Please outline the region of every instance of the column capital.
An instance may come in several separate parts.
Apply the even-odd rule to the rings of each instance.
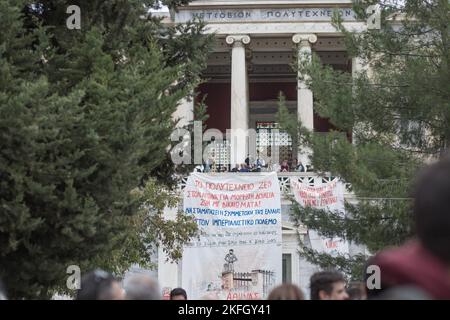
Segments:
[[[294,34],[292,38],[292,41],[295,43],[300,45],[301,46],[309,46],[312,44],[316,43],[317,39],[317,36],[314,34]]]
[[[226,43],[230,45],[237,46],[242,46],[246,45],[250,43],[251,39],[249,35],[230,35],[226,37]]]

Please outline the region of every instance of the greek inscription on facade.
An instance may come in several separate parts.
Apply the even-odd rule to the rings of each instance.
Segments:
[[[245,21],[326,21],[330,21],[333,15],[334,8],[307,8],[305,9],[261,9],[231,10],[207,10],[203,11],[199,10],[183,10],[178,12],[175,17],[175,22],[184,22],[196,18],[204,20],[208,22],[220,21],[224,22]],[[345,20],[355,20],[353,9],[337,9],[340,16]]]

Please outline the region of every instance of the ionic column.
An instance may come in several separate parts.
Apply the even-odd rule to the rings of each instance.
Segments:
[[[227,137],[231,140],[231,148],[230,153],[231,157],[230,161],[232,165],[243,163],[248,153],[248,142],[247,136],[249,116],[248,91],[247,71],[245,45],[250,44],[250,37],[247,35],[231,35],[226,38],[227,44],[232,45],[231,56],[231,136]]]
[[[297,101],[297,108],[298,118],[304,127],[313,132],[314,129],[313,93],[306,85],[307,75],[302,75],[299,70],[298,74]],[[292,39],[294,43],[298,45],[298,55],[299,61],[305,61],[303,60],[311,61],[311,45],[317,41],[317,36],[314,34],[295,34]],[[308,155],[312,153],[308,148],[299,146],[298,153],[298,158],[304,165],[309,163]]]

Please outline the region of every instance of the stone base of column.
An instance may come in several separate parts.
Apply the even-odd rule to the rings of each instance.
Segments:
[[[248,155],[248,129],[228,129],[227,132],[227,139],[230,143],[230,163],[232,168],[237,165],[244,164],[246,159]]]

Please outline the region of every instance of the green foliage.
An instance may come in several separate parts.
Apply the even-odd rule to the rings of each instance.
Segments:
[[[167,188],[162,186],[154,179],[149,179],[144,188],[138,188],[132,192],[141,205],[138,215],[135,217],[134,224],[137,230],[134,244],[126,247],[133,248],[137,254],[134,259],[141,259],[146,256],[146,260],[141,260],[140,265],[146,265],[150,262],[149,253],[155,250],[158,246],[162,247],[164,253],[168,255],[168,259],[175,262],[181,258],[183,245],[193,237],[197,235],[197,224],[193,218],[184,214],[179,208],[181,199],[178,197],[176,192],[171,191]],[[168,219],[164,216],[164,212],[167,208],[171,208],[177,212],[173,219]],[[141,248],[137,251],[135,248]]]
[[[362,254],[358,254],[351,257],[344,256],[340,255],[336,256],[331,256],[327,254],[323,253],[319,253],[313,250],[306,246],[301,245],[301,253],[307,260],[313,264],[322,266],[325,269],[335,269],[339,270],[345,274],[349,280],[362,281],[360,280],[364,279],[365,272],[364,268],[366,263],[366,256]]]
[[[159,239],[171,258],[178,259],[180,245],[195,233],[192,223],[182,216],[173,222],[162,220],[160,207],[170,196],[164,192],[157,196],[159,184],[149,179],[166,157],[169,137],[175,125],[171,117],[181,98],[189,94],[200,80],[199,72],[204,64],[211,41],[201,35],[201,24],[190,23],[183,27],[164,27],[158,19],[146,18],[146,9],[156,1],[76,1],[81,9],[81,30],[67,30],[66,25],[66,9],[73,1],[40,1],[38,5],[28,1],[2,0],[0,4],[0,154],[0,277],[6,280],[10,298],[48,298],[56,290],[64,290],[67,265],[80,265],[82,272],[98,267],[120,273],[134,263],[150,264],[149,251]],[[141,198],[130,191],[143,188]],[[184,52],[181,57],[174,54],[180,50]],[[143,205],[149,208],[150,213],[143,211]],[[187,42],[190,47],[181,48]]]
[[[352,75],[321,64],[320,59],[314,55],[311,64],[302,59],[298,65],[300,73],[309,75],[303,78],[314,95],[314,109],[320,116],[328,118],[332,124],[341,130],[327,133],[309,133],[300,127],[294,134],[314,151],[310,162],[319,174],[329,173],[333,176],[338,176],[349,185],[357,201],[347,201],[345,218],[331,212],[300,207],[295,204],[294,220],[329,236],[341,236],[352,242],[363,245],[372,253],[393,245],[398,245],[413,236],[413,223],[411,215],[411,184],[418,169],[428,159],[438,156],[450,145],[450,108],[449,29],[450,17],[448,1],[431,2],[416,0],[406,0],[402,6],[397,7],[382,5],[382,16],[381,30],[368,30],[357,34],[345,29],[341,20],[336,16],[333,21],[337,29],[343,33],[350,57],[356,57],[366,66]],[[323,267],[337,267],[350,274],[353,278],[361,280],[363,257],[330,257],[313,251],[301,244],[303,254],[311,261]],[[365,8],[375,1],[356,1],[353,6],[360,19],[366,22]],[[292,127],[292,121],[280,121],[283,126]],[[352,131],[352,142],[347,138],[346,133]]]
[[[286,105],[286,99],[283,93],[279,92],[278,111],[276,115],[277,122],[282,124],[284,129],[293,139],[297,138],[298,134],[297,133],[301,124],[297,118],[292,116],[288,109]]]

